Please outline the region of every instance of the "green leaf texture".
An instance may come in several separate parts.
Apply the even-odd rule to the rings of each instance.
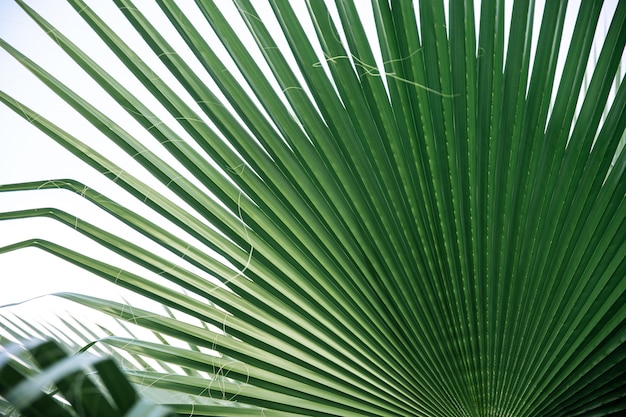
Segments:
[[[128,114],[125,121],[118,120],[102,105],[61,80],[8,42],[0,40],[1,47],[98,130],[99,137],[128,154],[151,175],[150,182],[133,174],[119,161],[95,150],[81,137],[32,109],[35,105],[0,91],[2,102],[155,214],[145,217],[112,195],[104,195],[75,178],[0,185],[4,198],[28,190],[58,189],[77,194],[179,260],[175,262],[133,240],[53,206],[0,213],[0,221],[50,217],[143,268],[139,274],[52,241],[35,238],[0,248],[0,253],[35,246],[166,307],[157,311],[87,293],[58,295],[149,331],[158,341],[122,334],[101,335],[86,323],[70,324],[74,342],[136,359],[126,373],[134,384],[164,393],[160,398],[181,415],[250,416],[617,416],[626,411],[626,169],[626,88],[623,83],[623,53],[626,42],[626,1],[616,4],[600,48],[592,47],[593,36],[600,30],[601,1],[584,1],[568,8],[567,1],[483,1],[476,9],[473,1],[309,0],[305,2],[234,0],[237,19],[225,13],[224,1],[198,0],[194,3],[158,0],[159,20],[129,0],[113,0],[150,52],[150,61],[82,0],[67,1],[128,72],[127,78],[113,76],[103,67],[98,50],[84,50],[22,0],[18,4],[59,47],[55,53],[68,56]],[[2,310],[11,330],[27,324]],[[575,26],[566,28],[567,13],[575,17]],[[150,101],[130,86],[142,85]],[[131,132],[130,125],[144,129],[141,137]]]

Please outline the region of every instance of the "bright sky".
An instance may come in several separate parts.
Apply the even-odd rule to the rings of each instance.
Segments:
[[[120,196],[119,188],[105,179],[4,106],[0,104],[0,184],[60,178],[76,179],[105,194]],[[85,292],[92,294],[119,293],[111,284],[38,249],[24,249],[0,255],[0,305],[16,302],[47,293],[62,291]],[[72,64],[56,46],[21,10],[12,0],[0,0],[0,37],[40,63],[83,95],[104,108],[140,139],[146,135],[100,88]],[[7,53],[0,51],[0,89],[23,101],[105,154],[121,158],[120,165],[141,176],[141,171],[129,157],[118,152],[101,137],[98,133],[51,93]],[[59,208],[125,236],[135,236],[128,229],[78,196],[66,191],[0,193],[0,212],[43,207]],[[116,59],[106,50],[68,4],[62,1],[40,1],[28,2],[73,40],[88,50],[98,49],[96,59],[119,79],[130,82],[134,91],[141,91],[142,87],[132,81],[125,69],[116,64]],[[100,259],[106,251],[70,228],[50,219],[43,219],[0,221],[0,247],[31,238],[42,238],[80,250]],[[105,16],[112,16],[116,29],[140,54],[160,68],[160,64],[147,50],[125,22],[111,2],[94,1],[93,7]],[[143,270],[117,257],[112,257],[111,263],[139,272]],[[121,199],[132,208],[149,215],[145,208],[122,195]],[[606,1],[610,16],[618,0]],[[151,2],[142,2],[142,6],[154,7]],[[146,96],[146,101],[149,105],[152,99]],[[160,112],[166,121],[168,116]]]
[[[74,178],[107,195],[121,195],[118,188],[3,105],[0,109],[2,125],[0,140],[4,148],[0,156],[0,184],[47,179]],[[0,275],[4,286],[0,294],[0,305],[10,303],[53,292],[66,291],[98,293],[119,290],[103,280],[38,249],[29,248],[0,255]],[[103,103],[108,113],[116,119],[128,122],[130,118],[93,82],[71,63],[48,37],[11,1],[2,0],[0,11],[0,37],[38,61],[47,63],[46,67],[58,77],[98,103]],[[141,171],[130,157],[117,151],[98,132],[55,96],[11,57],[3,51],[0,56],[1,77],[0,88],[24,102],[112,159],[121,158],[125,168],[141,175]],[[128,229],[78,196],[66,191],[52,191],[0,193],[0,212],[45,207],[57,207],[110,230],[129,234]],[[0,222],[0,246],[32,238],[42,238],[80,250],[96,257],[108,252],[70,228],[49,218]],[[38,11],[65,30],[69,37],[88,48],[98,47],[98,62],[112,64],[116,62],[113,56],[98,45],[98,41],[80,18],[65,18],[76,14],[65,2],[53,1],[36,4]],[[139,271],[135,266],[118,257],[114,257],[116,265]],[[119,13],[112,4],[102,10],[107,16]],[[133,133],[139,136],[146,133],[132,123],[127,123]],[[138,210],[147,210],[127,197],[125,202]],[[120,73],[124,68],[109,66],[111,73]]]

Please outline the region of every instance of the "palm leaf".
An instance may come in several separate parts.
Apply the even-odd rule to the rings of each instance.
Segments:
[[[289,2],[235,0],[236,18],[222,4],[200,0],[194,5],[158,0],[161,21],[128,0],[114,2],[153,54],[138,53],[110,24],[80,0],[68,1],[132,75],[128,80],[109,74],[96,51],[83,50],[24,2],[17,3],[86,74],[93,78],[132,119],[119,117],[64,82],[5,40],[0,45],[111,142],[151,174],[142,178],[11,94],[0,92],[0,101],[145,206],[151,216],[144,215],[114,195],[105,195],[73,178],[0,185],[0,192],[54,189],[72,191],[143,236],[139,241],[55,207],[3,212],[2,221],[49,216],[138,266],[137,271],[39,237],[0,248],[0,253],[30,247],[42,249],[167,308],[163,310],[84,294],[58,295],[145,329],[136,335],[101,336],[94,326],[64,323],[77,344],[99,340],[98,349],[131,358],[144,369],[127,369],[128,377],[183,415],[525,416],[616,415],[626,409],[626,301],[625,156],[626,98],[621,64],[626,38],[626,2],[615,7],[596,59],[593,44],[602,9],[601,2],[583,2],[572,10],[577,17],[569,45],[565,42],[567,2],[514,1],[509,20],[503,1],[482,1],[478,19],[472,1],[387,2],[307,1],[305,9]],[[137,94],[134,81],[141,83],[149,95]],[[13,338],[21,321],[11,318]],[[36,335],[46,324],[26,331]]]
[[[111,359],[99,357],[85,353],[69,357],[58,344],[52,341],[43,341],[31,340],[17,345],[9,345],[0,355],[0,392],[15,408],[25,416],[114,416],[118,415],[137,416],[172,416],[171,411],[163,407],[148,403],[138,397],[136,392]],[[94,380],[90,367],[94,369],[99,380]]]

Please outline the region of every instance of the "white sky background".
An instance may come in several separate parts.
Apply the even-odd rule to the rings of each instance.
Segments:
[[[5,148],[0,157],[0,184],[46,179],[67,178],[76,179],[105,194],[119,199],[120,189],[30,125],[19,116],[2,106],[0,115],[2,122],[1,140]],[[0,293],[0,305],[52,292],[62,291],[85,292],[92,294],[118,292],[118,288],[57,258],[38,249],[26,249],[1,255],[2,281],[9,282]],[[42,64],[56,76],[90,99],[125,128],[135,127],[129,131],[139,138],[149,136],[93,82],[70,62],[53,42],[14,4],[3,0],[1,12],[1,37]],[[168,193],[160,184],[143,174],[143,169],[128,156],[119,151],[70,108],[65,105],[6,53],[2,53],[0,60],[2,68],[2,88],[38,111],[142,179],[149,181],[163,193]],[[3,222],[0,237],[0,246],[31,238],[38,237],[79,249],[93,256],[137,272],[143,270],[115,255],[111,258],[103,254],[109,252],[73,230],[53,220],[45,219],[25,220]],[[69,5],[59,1],[35,4],[37,11],[63,30],[65,34],[87,50],[98,48],[97,61],[134,91],[138,91],[152,109],[158,109],[158,103],[144,92],[142,88],[123,67],[110,65],[117,62]],[[57,207],[111,231],[139,236],[110,216],[96,209],[89,203],[70,191],[25,192],[0,194],[0,210],[5,211],[39,207]],[[121,36],[139,50],[134,51],[152,59],[155,66],[161,66],[142,43],[113,4],[99,2],[97,10],[119,24]],[[130,197],[121,196],[126,205],[150,216],[150,211]],[[159,247],[143,238],[144,245],[149,245],[158,251]],[[176,131],[183,132],[175,123],[169,123]],[[165,112],[158,113],[166,122],[168,117]],[[161,150],[160,156],[168,158]],[[165,78],[165,71],[158,74]]]
[[[79,177],[93,176],[86,166],[9,109],[3,104],[0,109],[0,142],[3,148],[0,154],[0,184],[46,179],[73,177],[82,172]],[[75,288],[80,292],[102,286],[102,280],[40,250],[30,248],[0,255],[0,305],[19,301],[35,296]],[[38,28],[12,1],[2,1],[0,8],[0,29],[3,39],[31,55],[34,59],[57,63],[71,77],[75,76],[69,66],[58,61],[58,51]],[[2,89],[19,97],[28,98],[29,105],[44,111],[49,118],[61,115],[67,110],[59,106],[53,95],[11,57],[3,51],[0,57]],[[73,240],[77,237],[67,228],[50,219],[37,219],[32,223],[25,221],[0,221],[0,242],[2,246],[26,239],[38,237],[59,242]],[[6,211],[51,206],[78,210],[88,204],[67,192],[46,191],[41,193],[23,192],[0,194],[0,211]],[[69,5],[46,2],[48,7],[61,15],[69,9]],[[88,132],[89,128],[81,125],[78,118],[68,119],[70,125]]]
[[[120,193],[120,189],[58,145],[5,106],[0,103],[0,184],[62,178],[76,179],[105,194],[120,198],[131,208],[150,216],[146,208]],[[106,281],[38,249],[30,248],[0,255],[0,306],[53,292],[66,291],[99,295],[106,297],[121,293],[119,289]],[[102,109],[139,138],[148,136],[105,93],[66,57],[62,51],[10,0],[0,0],[0,37],[39,63]],[[142,171],[130,157],[118,151],[98,132],[60,100],[4,51],[0,51],[0,89],[12,95],[105,154],[129,171],[142,175]],[[0,247],[30,238],[41,238],[74,248],[89,255],[141,273],[143,270],[117,256],[109,257],[108,251],[69,228],[51,219],[44,218],[15,221],[0,221]],[[111,217],[94,208],[90,203],[68,191],[0,193],[0,212],[41,207],[57,207],[123,236],[137,236]],[[28,3],[87,51],[98,48],[97,61],[102,64],[133,90],[140,92],[142,88],[107,50],[68,4],[62,1],[39,0]],[[99,1],[89,4],[106,16],[112,16],[121,36],[138,48],[138,52],[147,59],[151,54],[138,38],[112,3]],[[607,6],[609,17],[618,0],[609,0]],[[153,109],[159,106],[148,96],[145,102]],[[161,66],[153,56],[149,62]],[[160,253],[165,254],[157,245],[151,245]],[[166,77],[165,72],[160,72],[159,76]],[[153,3],[141,1],[141,5]],[[569,35],[563,42],[569,43]],[[152,244],[144,239],[146,246]]]

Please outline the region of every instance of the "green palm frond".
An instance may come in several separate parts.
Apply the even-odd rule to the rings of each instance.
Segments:
[[[112,360],[85,353],[69,356],[65,352],[58,344],[52,341],[39,341],[35,339],[8,346],[0,353],[0,395],[6,398],[11,405],[2,411],[8,415],[14,414],[14,409],[26,417],[52,416],[63,417],[133,416],[140,417],[154,416],[169,417],[173,415],[167,408],[149,403],[139,397],[132,385],[128,382]]]
[[[95,142],[33,110],[33,104],[0,90],[1,102],[127,193],[109,194],[76,177],[0,185],[7,199],[19,192],[54,189],[78,195],[134,233],[121,236],[106,223],[89,222],[76,212],[40,207],[0,213],[0,220],[52,218],[139,268],[132,270],[50,239],[33,238],[0,248],[1,253],[35,246],[164,307],[124,303],[95,294],[57,294],[143,330],[135,334],[96,331],[94,326],[67,320],[53,332],[72,334],[77,346],[98,340],[93,350],[134,359],[126,374],[138,386],[182,415],[277,416],[566,416],[617,415],[626,409],[626,151],[626,94],[621,63],[626,42],[626,1],[615,6],[600,48],[592,47],[603,7],[601,1],[584,1],[568,9],[567,2],[518,0],[510,4],[500,0],[481,2],[479,16],[472,1],[307,1],[305,7],[295,2],[234,0],[238,21],[221,2],[197,0],[195,4],[158,0],[159,16],[128,0],[113,0],[145,44],[141,48],[118,33],[116,18],[104,19],[81,0],[68,1],[102,42],[102,49],[86,50],[22,1],[16,1],[59,47],[116,102],[123,116],[65,83],[6,40],[0,46],[99,132]],[[136,175],[126,156],[112,157],[93,145],[107,140],[150,175]],[[127,70],[127,77],[112,75],[102,58],[105,46]],[[16,339],[20,319],[0,310]],[[45,323],[24,331],[38,337]],[[573,28],[565,28],[570,13],[577,17]]]

